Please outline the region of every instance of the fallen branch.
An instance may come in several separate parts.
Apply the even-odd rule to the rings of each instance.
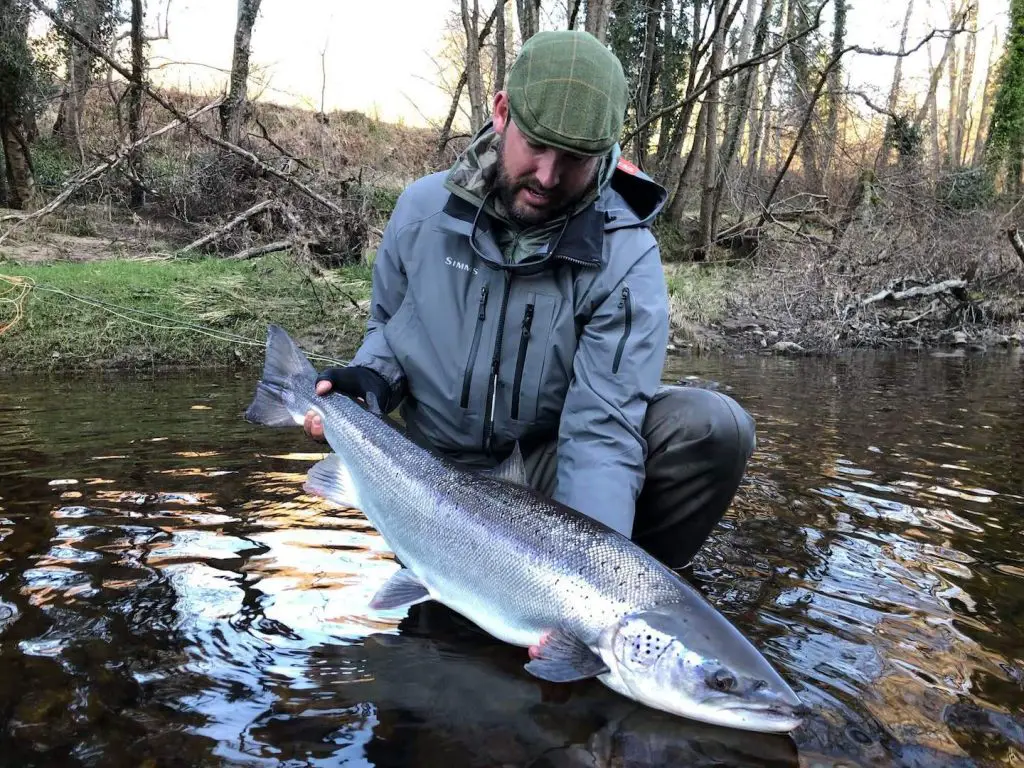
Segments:
[[[1018,228],[1012,228],[1007,230],[1007,235],[1012,246],[1023,263],[1024,263],[1024,241]]]
[[[222,98],[217,100],[197,110],[170,123],[130,144],[124,143],[102,162],[77,178],[68,181],[63,191],[45,206],[29,214],[10,214],[0,218],[0,222],[16,219],[16,223],[0,236],[0,245],[19,227],[29,221],[45,217],[60,208],[67,200],[88,183],[98,178],[124,161],[135,149],[214,108],[221,104]]]
[[[240,147],[207,132],[193,122],[193,120],[159,94],[151,87],[143,82],[140,86],[151,98],[176,117],[185,122],[202,138],[210,143],[245,159],[263,173],[276,178],[293,187],[338,215],[344,217],[345,213],[341,208],[303,183],[280,172],[263,162],[254,154]],[[121,66],[97,46],[73,29],[41,0],[31,0],[33,6],[49,18],[58,30],[98,57],[129,82],[135,82],[130,71]]]
[[[188,245],[182,250],[186,252],[196,250],[218,239],[238,225],[259,213],[277,204],[275,200],[264,200],[251,207],[228,222]]]
[[[927,296],[931,296],[944,293],[951,293],[955,295],[963,291],[967,284],[965,280],[959,279],[953,279],[926,286],[918,286],[894,293],[891,289],[884,290],[862,301],[862,307],[881,301],[902,301]]]
[[[926,310],[912,318],[897,321],[896,325],[899,326],[914,324],[923,319],[938,309],[939,305],[939,300],[934,298]]]
[[[245,260],[272,253],[285,250],[293,246],[292,240],[282,240],[272,242],[268,244],[250,247],[227,258],[233,260]]]

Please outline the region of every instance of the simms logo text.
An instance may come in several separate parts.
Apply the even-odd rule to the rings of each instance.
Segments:
[[[456,260],[450,257],[445,257],[445,263],[446,265],[463,271],[470,272],[474,275],[478,274],[478,269]]]

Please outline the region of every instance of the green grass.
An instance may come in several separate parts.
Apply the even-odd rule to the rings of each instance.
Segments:
[[[666,276],[669,292],[673,323],[683,329],[695,326],[708,326],[723,320],[728,316],[730,296],[735,295],[738,284],[747,277],[747,272],[741,268],[710,264],[666,264]]]
[[[261,362],[267,324],[282,325],[307,352],[338,358],[349,356],[358,343],[364,328],[364,313],[352,305],[369,297],[371,270],[362,266],[345,267],[324,277],[313,276],[286,254],[276,254],[250,261],[236,262],[213,258],[166,260],[107,260],[82,263],[60,262],[43,265],[0,264],[0,277],[28,278],[36,284],[23,303],[23,316],[10,330],[0,335],[0,370],[30,370],[68,368],[249,365]],[[0,279],[0,328],[16,316],[9,284]],[[256,343],[214,337],[218,332],[241,336]],[[127,310],[145,311],[162,317],[143,316]],[[209,334],[183,326],[187,324],[210,330]],[[71,298],[105,302],[103,307]]]

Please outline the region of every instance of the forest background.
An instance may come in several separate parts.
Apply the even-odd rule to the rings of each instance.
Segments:
[[[232,0],[0,0],[0,369],[249,363],[260,358],[266,323],[281,323],[324,360],[350,354],[364,327],[374,249],[401,189],[419,175],[447,167],[489,116],[490,101],[524,41],[541,29],[582,28],[596,35],[621,59],[630,82],[630,101],[622,145],[625,156],[666,187],[671,198],[656,226],[673,303],[673,351],[756,350],[793,354],[863,347],[956,347],[975,352],[1018,349],[1024,337],[1024,200],[1024,0],[903,0],[893,3],[839,0],[411,0],[389,4]]]

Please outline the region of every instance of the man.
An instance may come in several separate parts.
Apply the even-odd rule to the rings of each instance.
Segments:
[[[467,466],[493,466],[521,444],[530,483],[540,491],[622,532],[673,568],[687,564],[731,502],[753,448],[754,422],[734,401],[716,392],[685,388],[658,389],[670,331],[668,299],[659,250],[649,226],[665,202],[666,191],[620,156],[619,140],[627,99],[627,84],[619,60],[593,36],[581,31],[542,32],[529,39],[510,71],[506,89],[494,95],[492,117],[449,171],[420,178],[404,191],[387,226],[375,261],[368,333],[350,365],[321,372],[317,392],[337,391],[360,399],[373,392],[385,413],[400,405],[409,437]],[[322,440],[322,426],[310,413],[305,430]]]

